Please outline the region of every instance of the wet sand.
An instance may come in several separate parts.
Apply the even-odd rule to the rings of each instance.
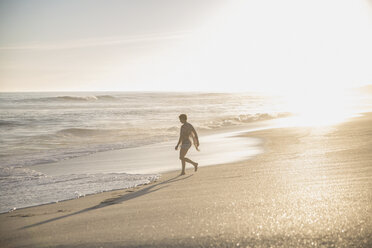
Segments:
[[[372,113],[363,116],[333,127],[311,128],[285,128],[265,130],[245,134],[245,136],[263,138],[265,152],[250,160],[222,165],[200,168],[196,174],[190,168],[185,176],[178,176],[179,171],[163,174],[161,179],[154,183],[133,189],[113,191],[58,203],[23,209],[0,215],[0,247],[271,247],[372,247]]]

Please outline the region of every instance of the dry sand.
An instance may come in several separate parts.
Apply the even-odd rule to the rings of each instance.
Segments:
[[[247,136],[263,138],[266,152],[248,161],[201,168],[196,174],[190,169],[185,176],[178,176],[178,171],[164,174],[160,180],[154,183],[133,189],[108,192],[68,201],[23,209],[0,215],[0,247],[263,247],[372,247],[372,113],[335,127],[311,128],[283,128],[248,133]]]

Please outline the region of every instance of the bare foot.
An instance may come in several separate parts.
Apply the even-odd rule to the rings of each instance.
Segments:
[[[196,172],[198,168],[198,163],[195,163],[194,166],[194,171]]]
[[[181,174],[181,176],[186,174],[184,173],[186,172],[181,172],[180,176]]]

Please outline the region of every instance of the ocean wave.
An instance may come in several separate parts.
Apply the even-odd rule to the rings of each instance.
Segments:
[[[108,130],[102,129],[96,129],[78,128],[70,128],[66,129],[63,129],[56,132],[57,135],[62,136],[79,136],[79,137],[83,136],[102,135],[108,135],[118,131],[119,130],[113,129],[106,129]]]
[[[50,163],[110,150],[123,149],[157,143],[174,139],[177,139],[180,128],[179,124],[175,125],[173,124],[168,126],[164,123],[160,126],[137,127],[132,125],[126,125],[121,128],[117,126],[114,128],[87,128],[83,127],[65,128],[44,134],[37,135],[28,137],[26,144],[20,144],[22,149],[18,149],[10,150],[10,155],[6,157],[0,158],[0,164],[11,166],[26,166],[38,164]],[[197,131],[210,130],[216,130],[228,127],[238,127],[244,124],[291,116],[290,113],[258,113],[254,114],[244,114],[232,116],[228,116],[212,119],[192,121]],[[42,148],[39,152],[34,153],[34,147],[38,147]],[[11,146],[18,146],[18,142]],[[4,154],[8,154],[5,150]]]
[[[179,126],[172,126],[172,127],[140,128],[135,128],[131,127],[123,129],[100,129],[78,128],[73,128],[63,129],[56,132],[57,135],[62,136],[74,136],[78,137],[93,136],[106,136],[106,137],[114,135],[119,138],[128,135],[130,136],[135,135],[135,136],[140,135],[152,136],[159,135],[167,135],[171,134],[178,133],[179,129]],[[223,127],[233,126],[237,126],[245,123],[249,123],[270,120],[278,118],[282,118],[291,116],[292,114],[288,112],[281,113],[265,113],[247,114],[243,114],[236,116],[224,117],[226,118],[220,118],[202,123],[194,123],[196,128],[205,129],[217,129]]]
[[[287,112],[284,112],[280,113],[263,113],[247,114],[243,114],[236,116],[232,116],[224,118],[220,118],[209,122],[201,126],[202,129],[217,129],[222,127],[237,126],[246,123],[250,123],[269,120],[288,117],[292,115],[292,113]]]
[[[20,101],[25,102],[51,102],[55,101],[60,102],[79,102],[98,101],[103,101],[107,100],[108,101],[117,99],[117,97],[110,95],[97,95],[79,96],[66,95],[64,96],[47,97],[35,98],[29,98],[20,100]]]
[[[31,169],[22,167],[0,167],[0,179],[9,178],[7,179],[14,178],[21,178],[25,180],[33,178],[36,178],[44,175],[43,173],[35,171]]]
[[[6,212],[21,208],[39,205],[77,198],[90,194],[101,193],[101,192],[134,187],[152,182],[158,179],[160,175],[152,174],[129,174],[125,173],[91,174],[78,174],[54,176],[46,175],[28,168],[18,167],[8,167],[0,168],[0,186],[1,190],[0,199],[0,213]]]
[[[29,166],[56,162],[84,156],[91,154],[113,150],[124,149],[157,143],[172,139],[176,139],[177,132],[172,132],[164,130],[163,134],[150,134],[154,130],[149,130],[149,133],[144,133],[144,131],[121,130],[115,129],[109,130],[72,128],[70,129],[64,129],[57,132],[53,135],[41,135],[36,138],[34,137],[27,144],[29,149],[21,150],[16,153],[12,151],[13,155],[0,156],[0,165],[5,166]],[[36,152],[31,149],[34,146],[44,147],[44,149]]]
[[[240,115],[237,117],[235,119],[241,122],[251,122],[269,120],[279,118],[288,117],[292,115],[292,113],[286,112],[283,112],[279,113],[262,113],[250,114]]]
[[[0,120],[0,127],[12,127],[22,125],[21,123],[16,121],[12,121]]]

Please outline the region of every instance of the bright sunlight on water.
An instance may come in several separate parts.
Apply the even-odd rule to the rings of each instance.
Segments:
[[[358,111],[358,99],[361,98],[354,93],[343,90],[328,90],[317,88],[319,89],[306,90],[294,92],[288,92],[285,96],[286,108],[297,115],[295,117],[286,119],[288,125],[295,126],[322,126],[333,125],[344,121],[348,118],[355,116]]]

